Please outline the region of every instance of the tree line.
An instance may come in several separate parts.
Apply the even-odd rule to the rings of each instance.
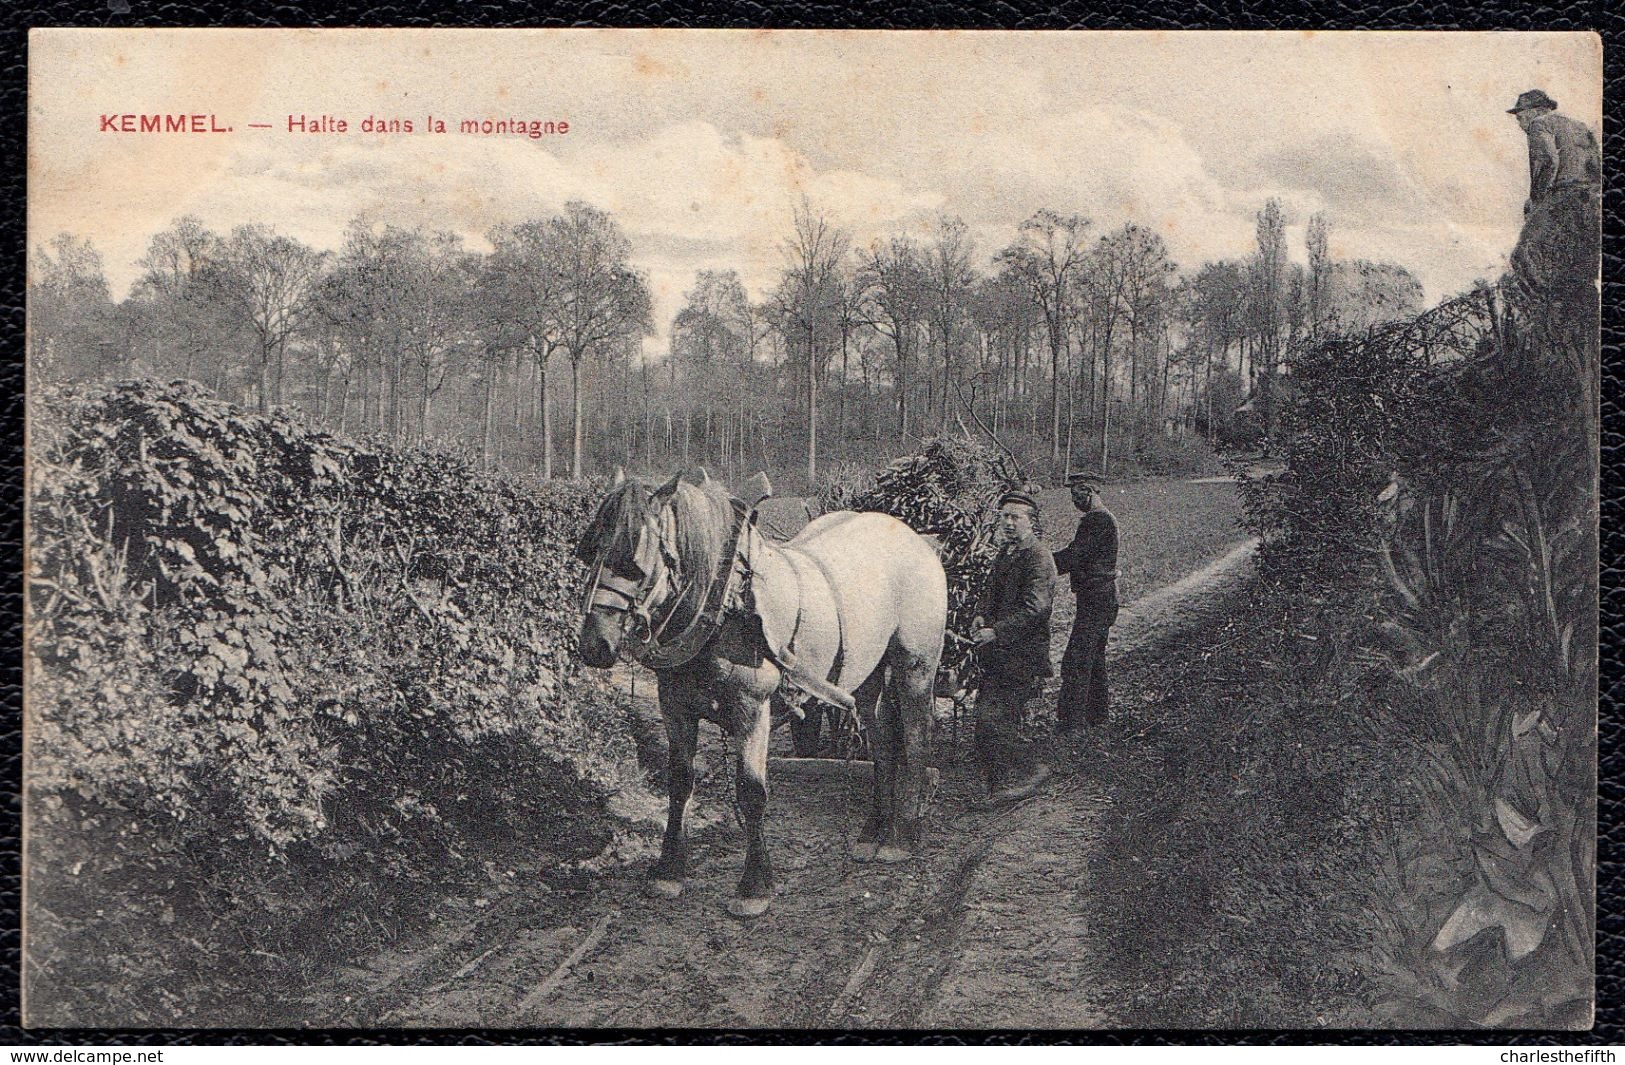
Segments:
[[[29,286],[31,368],[40,380],[70,381],[146,375],[197,379],[223,398],[260,410],[290,406],[319,427],[402,440],[451,440],[477,453],[484,465],[577,477],[615,463],[651,470],[703,461],[735,474],[755,467],[803,471],[810,485],[835,462],[871,463],[948,429],[991,435],[1042,472],[1143,466],[1197,442],[1271,446],[1281,396],[1289,394],[1291,346],[1326,330],[1357,328],[1419,311],[1423,290],[1402,266],[1332,258],[1326,218],[1309,219],[1303,265],[1291,260],[1281,204],[1270,199],[1258,213],[1252,253],[1181,271],[1159,233],[1134,222],[1100,233],[1087,217],[1045,209],[1024,220],[1011,244],[984,256],[963,220],[944,213],[925,231],[895,234],[864,245],[804,199],[790,217],[776,285],[754,300],[736,270],[700,270],[668,327],[668,351],[644,351],[655,331],[649,280],[636,266],[634,244],[611,214],[575,201],[556,214],[493,229],[482,252],[450,233],[352,221],[338,250],[319,250],[258,223],[219,233],[186,216],[152,238],[127,297],[113,300],[100,256],[88,240],[66,233],[35,251]]]

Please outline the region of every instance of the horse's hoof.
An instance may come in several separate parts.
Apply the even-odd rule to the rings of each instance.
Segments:
[[[894,864],[910,860],[914,857],[913,852],[902,848],[890,845],[882,845],[875,851],[874,860],[884,864]]]
[[[855,861],[862,863],[867,863],[875,860],[879,844],[872,842],[863,842],[859,841],[852,844],[849,850],[850,857]]]
[[[761,915],[768,909],[770,898],[734,898],[728,902],[728,911],[732,916],[740,918],[753,918]]]
[[[683,889],[682,882],[656,878],[648,882],[648,893],[652,896],[668,899],[674,899],[680,896]]]

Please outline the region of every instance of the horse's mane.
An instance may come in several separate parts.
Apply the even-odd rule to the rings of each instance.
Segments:
[[[709,583],[721,560],[721,552],[735,517],[728,493],[715,481],[708,481],[702,486],[680,480],[672,493],[672,503],[675,513],[676,551],[686,579],[694,581],[702,589]]]
[[[612,569],[622,569],[637,541],[648,507],[669,498],[674,511],[676,535],[675,550],[686,579],[694,580],[702,589],[716,571],[723,546],[733,521],[733,509],[727,492],[715,480],[699,486],[682,480],[652,491],[645,483],[630,479],[601,500],[576,548],[577,559],[590,564],[602,552],[609,552],[606,560]]]
[[[613,552],[607,560],[611,569],[622,568],[616,564],[629,561],[614,552],[627,553],[636,541],[650,497],[650,489],[639,481],[629,480],[601,500],[576,548],[576,558],[590,565],[601,552]]]

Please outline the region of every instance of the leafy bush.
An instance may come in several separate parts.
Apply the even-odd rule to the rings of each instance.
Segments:
[[[1334,578],[1369,567],[1384,503],[1379,497],[1394,475],[1393,449],[1402,437],[1441,424],[1442,405],[1449,402],[1450,390],[1426,340],[1441,330],[1429,319],[1424,318],[1381,326],[1356,334],[1330,334],[1302,345],[1292,353],[1292,388],[1279,413],[1285,473],[1271,478],[1241,480],[1250,528],[1262,539],[1264,557],[1280,561],[1282,570],[1313,572],[1317,578]],[[1457,341],[1453,355],[1468,356],[1482,331],[1482,304],[1465,301],[1429,313],[1463,327],[1447,333]]]
[[[1125,462],[1120,460],[1114,463],[1113,475],[1120,478],[1136,476],[1165,477],[1192,477],[1220,473],[1222,464],[1204,439],[1196,435],[1170,436],[1153,433],[1137,443]]]
[[[625,731],[567,692],[580,572],[569,551],[595,497],[586,483],[527,486],[483,476],[453,455],[358,445],[308,430],[280,414],[256,417],[210,399],[195,385],[142,382],[98,392],[49,391],[36,406],[30,567],[33,793],[161,813],[205,837],[257,839],[273,852],[321,840],[340,810],[384,836],[444,816],[494,783],[483,760],[493,742],[513,744],[538,795],[561,784],[609,782],[624,755]]]
[[[1509,309],[1488,289],[1359,335],[1331,336],[1293,355],[1295,399],[1285,413],[1285,474],[1244,486],[1250,523],[1262,537],[1270,576],[1369,606],[1370,625],[1351,615],[1348,635],[1363,648],[1357,680],[1329,678],[1361,692],[1366,711],[1353,724],[1409,751],[1416,767],[1392,801],[1410,814],[1387,828],[1387,885],[1398,937],[1385,951],[1388,979],[1397,999],[1425,1003],[1429,1014],[1398,1006],[1392,1016],[1493,1024],[1570,1018],[1560,1007],[1589,1000],[1592,947],[1597,571],[1594,414],[1595,322],[1536,297]]]

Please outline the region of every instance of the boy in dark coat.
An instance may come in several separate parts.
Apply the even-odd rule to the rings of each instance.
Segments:
[[[1051,675],[1049,639],[1055,569],[1051,554],[1038,541],[1036,526],[1038,507],[1035,497],[1023,491],[1008,491],[1000,500],[1000,520],[1005,546],[995,561],[979,604],[975,638],[983,677],[976,703],[975,746],[991,801],[1006,801],[1022,798],[1036,790],[1050,774],[1047,765],[1037,764],[1019,733],[1025,707],[1039,692],[1041,679]]]

